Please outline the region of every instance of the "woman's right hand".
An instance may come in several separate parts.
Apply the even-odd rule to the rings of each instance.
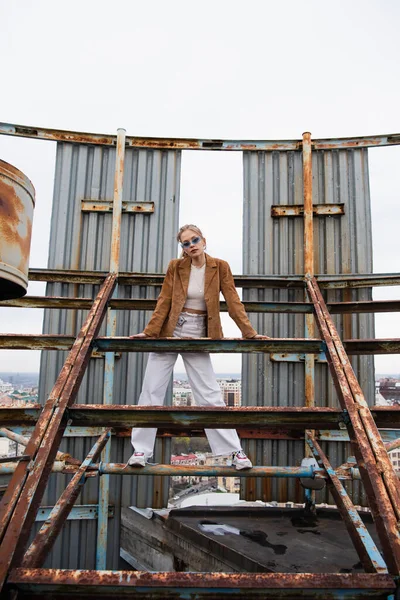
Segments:
[[[129,336],[131,338],[146,338],[150,336],[148,336],[144,333],[142,333],[144,332],[140,333]]]

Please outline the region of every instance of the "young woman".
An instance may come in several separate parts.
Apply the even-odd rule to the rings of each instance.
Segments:
[[[150,337],[165,337],[194,338],[208,337],[216,339],[223,337],[220,319],[219,298],[221,291],[227,303],[229,314],[240,329],[244,338],[268,339],[268,336],[258,335],[252,326],[237,293],[231,271],[227,262],[212,257],[205,253],[206,241],[200,229],[194,225],[190,224],[181,227],[176,237],[183,250],[181,258],[172,260],[169,264],[165,279],[152,317],[143,332],[132,336],[137,338]],[[218,383],[216,379],[208,353],[183,353],[182,357],[196,404],[203,406],[225,406]],[[165,394],[178,354],[170,352],[166,353],[150,353],[138,405],[163,406]],[[214,456],[232,454],[232,464],[238,469],[252,468],[252,463],[243,451],[236,430],[220,429],[206,429],[205,431]],[[145,466],[146,461],[152,456],[157,428],[133,428],[131,440],[135,452],[127,462],[132,466]]]

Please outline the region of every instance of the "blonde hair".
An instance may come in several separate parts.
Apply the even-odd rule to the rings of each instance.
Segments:
[[[204,239],[203,233],[202,232],[199,227],[193,224],[184,224],[179,230],[177,234],[176,238],[178,242],[181,242],[181,235],[184,231],[188,230],[192,230],[196,233],[203,239]],[[183,258],[185,255],[183,248],[182,251],[180,258]]]

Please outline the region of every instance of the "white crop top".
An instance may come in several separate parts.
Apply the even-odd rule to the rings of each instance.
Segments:
[[[206,304],[204,298],[205,265],[205,263],[202,267],[198,268],[192,265],[191,266],[190,276],[189,281],[187,295],[184,307],[205,311],[206,311]]]

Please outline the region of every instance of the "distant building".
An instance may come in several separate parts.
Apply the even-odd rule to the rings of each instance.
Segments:
[[[193,404],[192,397],[192,393],[190,389],[186,388],[182,388],[173,388],[173,392],[172,399],[173,406],[190,406]]]
[[[396,403],[400,404],[400,381],[396,379],[392,378],[386,378],[380,380],[379,385],[379,393],[388,403],[392,404]]]
[[[218,382],[220,386],[224,401],[226,406],[231,407],[237,407],[241,406],[241,380],[231,379],[219,379]]]
[[[171,465],[178,466],[195,466],[199,464],[199,458],[196,454],[190,453],[192,454],[172,455],[171,458]],[[197,483],[201,480],[199,476],[190,476],[186,475],[184,476],[174,476],[173,479],[175,483],[182,483],[187,482],[191,484]]]
[[[0,393],[8,393],[12,391],[13,391],[13,385],[10,383],[4,382],[1,378],[0,381]]]
[[[388,453],[392,463],[395,470],[396,471],[400,471],[400,449],[398,448]]]

